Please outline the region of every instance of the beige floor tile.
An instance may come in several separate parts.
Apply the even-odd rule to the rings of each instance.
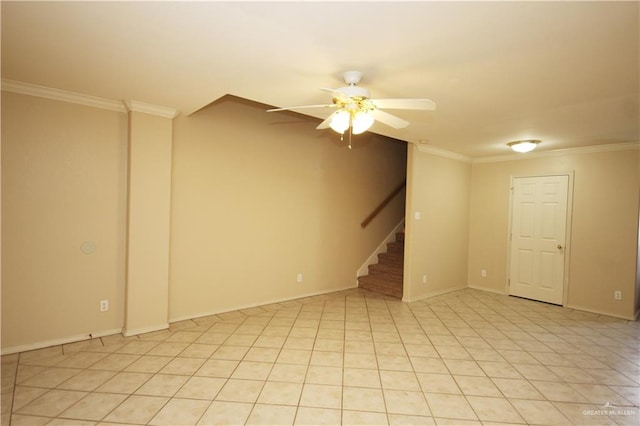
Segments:
[[[27,404],[50,390],[43,388],[16,386],[14,391],[12,408],[14,412],[19,410]]]
[[[303,383],[305,379],[307,372],[308,367],[305,365],[279,364],[277,362],[273,367],[268,378],[269,381],[289,382],[294,383]]]
[[[309,425],[307,426],[324,425],[331,426],[341,424],[342,413],[341,410],[324,408],[306,407],[298,407],[294,424],[297,425]]]
[[[608,403],[617,406],[631,406],[634,404],[627,400],[620,395],[608,386],[604,385],[598,385],[582,383],[578,384],[570,383],[569,385],[588,400],[588,402],[598,405],[604,405]]]
[[[348,386],[372,388],[381,388],[380,373],[377,369],[346,368],[343,371],[343,385]]]
[[[445,359],[444,362],[450,372],[454,375],[475,376],[485,376],[484,371],[480,367],[478,363],[472,360]]]
[[[104,421],[112,423],[121,423],[144,424],[148,423],[168,401],[170,399],[164,397],[144,396],[132,395],[107,416]]]
[[[342,406],[344,410],[350,410],[376,412],[385,412],[385,405],[382,390],[378,389],[350,387],[345,386],[343,389],[343,404]]]
[[[545,398],[540,392],[527,381],[523,379],[493,378],[493,382],[497,386],[504,396],[510,399],[521,399],[544,400]]]
[[[636,406],[640,406],[640,387],[618,386],[608,386],[617,393]]]
[[[263,404],[290,405],[297,406],[301,395],[303,385],[300,383],[272,382],[267,381],[265,384],[256,403]]]
[[[259,336],[253,344],[254,346],[259,347],[276,348],[278,349],[283,347],[285,342],[286,338],[282,336]]]
[[[166,365],[173,360],[173,358],[165,356],[143,355],[137,360],[132,363],[124,369],[124,371],[131,372],[152,373],[156,373],[160,371]]]
[[[64,382],[56,388],[60,389],[86,391],[93,391],[108,380],[115,376],[118,372],[95,370],[84,370]]]
[[[342,424],[346,426],[350,425],[375,426],[379,426],[388,425],[388,419],[386,413],[375,412],[357,411],[343,410],[343,419]]]
[[[434,418],[434,420],[438,426],[482,426],[485,424],[479,421],[455,419],[443,418]],[[507,426],[503,424],[504,425],[495,425],[498,426]]]
[[[194,343],[185,348],[178,356],[180,357],[208,359],[219,347],[219,345]]]
[[[446,374],[422,373],[417,373],[416,376],[420,384],[422,391],[426,393],[435,393],[458,394],[462,394],[452,375]]]
[[[388,390],[420,391],[421,390],[416,374],[412,372],[394,371],[380,370],[380,378],[383,389]]]
[[[457,383],[463,394],[467,395],[482,396],[502,397],[502,394],[492,381],[487,377],[465,376],[453,376]]]
[[[200,425],[240,425],[245,423],[253,407],[253,404],[221,401],[213,401],[198,423]]]
[[[222,345],[217,349],[211,357],[211,359],[234,360],[242,360],[248,351],[249,347],[242,346],[238,346]]]
[[[40,426],[46,424],[52,420],[50,417],[44,417],[24,415],[16,414],[12,414],[10,422],[12,426]],[[3,417],[3,424],[5,424]]]
[[[461,395],[438,394],[432,393],[425,393],[425,397],[433,417],[464,420],[477,420],[477,417],[465,398]]]
[[[209,406],[209,401],[173,398],[158,412],[148,424],[161,426],[170,425],[179,425],[184,426],[191,425],[195,425]]]
[[[226,379],[207,377],[191,377],[180,389],[175,395],[175,397],[180,398],[200,399],[209,400],[213,400],[226,382]]]
[[[317,384],[336,385],[341,385],[342,383],[343,371],[341,367],[335,367],[321,366],[312,365],[308,367],[305,383]]]
[[[265,382],[256,380],[245,380],[229,379],[218,394],[215,400],[233,402],[245,402],[254,403],[257,399]]]
[[[341,337],[336,335],[341,332],[334,330],[326,330],[326,332],[330,334],[331,338],[329,339],[325,339],[318,337],[315,342],[313,350],[316,351],[322,351],[337,352],[342,353],[344,349],[344,340],[334,340]]]
[[[140,340],[134,340],[136,341],[131,341],[114,352],[119,353],[136,354],[141,355],[146,353],[158,345],[159,342],[154,341]]]
[[[284,425],[293,424],[296,412],[296,407],[276,405],[256,404],[250,414],[246,424],[249,425]]]
[[[480,366],[487,376],[494,378],[503,378],[520,379],[524,377],[511,365],[505,362],[478,361],[478,365]]]
[[[561,426],[570,424],[570,420],[565,416],[551,403],[547,401],[521,400],[513,399],[510,402],[524,419],[528,424],[545,425],[557,425]]]
[[[103,358],[89,367],[87,368],[91,369],[102,370],[117,371],[121,371],[141,357],[139,355],[129,354],[110,354]]]
[[[523,419],[506,398],[500,398],[477,396],[468,396],[467,400],[480,420],[483,422],[519,423],[524,423]]]
[[[294,349],[311,351],[313,348],[315,342],[315,338],[305,337],[296,337],[290,335],[286,340],[283,349]]]
[[[219,345],[223,344],[227,340],[231,333],[227,334],[214,332],[204,332],[194,343],[200,344]]]
[[[276,354],[277,358],[277,363],[288,364],[293,364],[308,365],[310,361],[312,351],[304,349],[292,349],[284,348],[278,352],[280,354]],[[258,348],[258,349],[278,351],[276,349],[262,348]]]
[[[519,364],[512,364],[513,367],[525,378],[529,380],[550,381],[555,381],[559,382],[562,381],[559,377],[546,367],[541,365]]]
[[[315,366],[343,367],[343,356],[341,352],[318,351],[314,350],[311,354],[310,365]]]
[[[421,392],[406,391],[402,390],[384,390],[384,395],[386,410],[389,413],[422,416],[430,416],[431,413],[428,407],[423,393]]]
[[[228,337],[224,344],[231,346],[243,346],[248,347],[252,346],[257,339],[259,335],[249,334],[239,334],[235,333]]]
[[[55,365],[56,367],[79,368],[86,368],[92,365],[102,359],[109,355],[105,353],[87,352],[78,352],[64,358],[66,359],[60,362]]]
[[[61,384],[72,377],[80,373],[83,370],[68,368],[56,368],[52,367],[45,370],[24,381],[20,384],[27,386],[50,388],[54,388]]]
[[[171,397],[177,393],[177,392],[189,378],[189,376],[156,374],[150,379],[135,392],[136,395],[156,396]]]
[[[363,368],[373,369],[377,368],[377,360],[375,354],[363,353],[344,353],[344,367]]]
[[[587,403],[589,402],[587,398],[578,392],[568,384],[558,382],[536,381],[531,381],[531,384],[544,395],[547,400],[557,402]]]
[[[273,348],[267,348],[251,347],[243,359],[245,361],[261,362],[274,363],[278,357],[281,352],[280,350]]]
[[[56,418],[47,423],[47,426],[93,426],[97,424],[97,422],[88,420],[78,420],[72,419]]]
[[[413,371],[413,367],[411,361],[407,356],[397,355],[377,355],[378,366],[380,370],[407,371]]]
[[[616,425],[616,423],[607,416],[602,414],[601,408],[591,404],[564,403],[554,402],[552,404],[566,417],[569,419],[572,424],[579,425],[596,425],[600,426],[605,425]]]
[[[129,394],[133,393],[153,376],[152,374],[148,373],[126,372],[121,372],[96,389],[97,392],[103,392]]]
[[[121,394],[101,393],[91,393],[76,403],[61,414],[61,417],[69,419],[77,419],[99,421],[103,419],[108,414],[125,400],[129,396]]]
[[[85,392],[62,390],[58,390],[54,389],[36,398],[16,411],[19,413],[27,415],[40,416],[55,417],[88,394]]]
[[[342,402],[342,386],[336,386],[312,384],[304,384],[299,405],[309,407],[324,408],[337,409],[341,408]]]
[[[166,342],[175,342],[188,343],[192,343],[198,339],[204,333],[192,331],[181,330],[176,332],[166,339]]]
[[[396,426],[406,426],[415,425],[428,426],[432,426],[436,425],[436,424],[433,418],[425,416],[419,416],[389,413],[388,416],[389,425]]]
[[[231,376],[238,365],[240,361],[228,360],[208,359],[194,375],[197,376],[202,376],[223,378],[227,378]]]
[[[161,342],[146,353],[146,355],[162,356],[169,357],[174,357],[178,355],[185,349],[189,346],[189,343],[179,342]]]
[[[204,359],[192,358],[176,358],[167,363],[158,373],[164,374],[187,375],[191,375],[195,373],[202,365],[205,361]]]
[[[249,361],[241,361],[230,378],[237,379],[264,380],[266,380],[269,375],[272,368],[274,364],[270,363],[255,362]]]

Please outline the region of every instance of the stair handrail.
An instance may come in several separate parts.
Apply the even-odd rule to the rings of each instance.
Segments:
[[[406,179],[405,179],[370,213],[363,221],[360,226],[364,228],[386,207],[396,195],[400,193],[406,186]]]

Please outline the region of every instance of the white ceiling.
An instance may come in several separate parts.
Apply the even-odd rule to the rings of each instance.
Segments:
[[[399,131],[376,123],[372,131],[417,144],[426,140],[430,146],[473,157],[507,154],[507,141],[530,137],[542,139],[539,151],[639,141],[640,2],[191,2],[2,2],[2,78],[117,100],[135,100],[178,109],[181,114],[189,114],[228,94],[275,106],[330,103],[330,94],[317,89],[343,86],[342,71],[354,69],[365,73],[361,85],[370,90],[374,98],[430,98],[438,104],[435,112],[390,111],[412,123]],[[323,119],[331,112],[322,109],[304,112]]]

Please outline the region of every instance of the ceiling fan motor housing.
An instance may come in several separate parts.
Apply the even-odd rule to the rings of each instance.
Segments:
[[[343,87],[336,90],[340,92],[351,98],[355,97],[364,98],[370,98],[370,93],[368,90],[361,87],[355,86],[346,86],[348,87]]]

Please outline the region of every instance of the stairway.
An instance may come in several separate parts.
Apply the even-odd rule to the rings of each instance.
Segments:
[[[387,244],[387,252],[378,254],[378,263],[374,264],[368,266],[368,275],[358,276],[358,287],[385,295],[401,299],[403,295],[403,274],[404,252],[404,233],[400,232],[396,234],[396,240]]]

